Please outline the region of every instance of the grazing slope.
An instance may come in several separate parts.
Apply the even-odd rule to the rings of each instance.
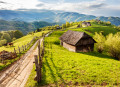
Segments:
[[[37,83],[34,79],[36,73],[35,70],[35,65],[32,72],[29,78],[27,84],[26,82],[26,87],[36,87],[42,85],[46,87],[47,86],[66,86],[66,85],[75,87],[76,86],[80,86],[78,85],[85,86],[91,85],[98,86],[110,86],[112,87],[117,85],[120,86],[120,62],[117,60],[104,54],[100,54],[96,52],[84,53],[77,53],[71,52],[61,46],[60,47],[60,42],[59,38],[62,34],[68,30],[68,29],[64,31],[54,31],[50,36],[45,38],[45,55],[43,59],[42,78],[42,83],[40,84],[35,84]],[[71,30],[79,31],[83,31],[87,33],[92,36],[93,36],[95,32],[105,31],[102,33],[105,35],[106,35],[110,33],[114,33],[118,32],[118,31],[110,26],[106,26],[95,24],[97,23],[92,23],[92,26],[84,28],[70,29]],[[75,27],[74,25],[72,28]]]
[[[6,50],[7,51],[13,51],[15,49],[13,48],[18,48],[18,46],[21,47],[23,45],[27,44],[29,42],[33,39],[33,37],[37,36],[41,36],[42,34],[44,32],[44,33],[49,32],[47,31],[43,31],[43,32],[39,32],[33,34],[35,35],[27,35],[21,38],[17,39],[14,41],[13,40],[14,46],[10,47],[8,46],[4,46],[0,47],[0,51]]]

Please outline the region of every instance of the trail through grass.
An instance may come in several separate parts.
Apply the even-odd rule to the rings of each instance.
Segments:
[[[45,33],[49,32],[47,31],[42,31],[42,32],[34,33],[34,35],[27,35],[14,41],[13,44],[14,42],[14,46],[10,47],[11,46],[4,47],[6,46],[0,47],[0,51],[3,51],[4,50],[13,52],[15,47],[17,50],[18,46],[21,47],[21,46],[26,44],[32,40],[33,38],[33,37],[37,36],[41,36],[43,32]],[[28,47],[26,51],[25,51],[20,54],[18,54],[18,57],[14,59],[9,60],[5,60],[6,62],[6,64],[4,64],[0,63],[0,70],[4,69],[6,67],[14,62],[19,59],[19,57],[27,52],[34,43],[36,41],[32,41],[34,42],[31,44],[32,45]]]

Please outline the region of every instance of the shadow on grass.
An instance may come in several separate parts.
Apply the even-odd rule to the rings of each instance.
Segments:
[[[114,58],[104,54],[101,54],[97,52],[89,52],[85,53],[81,52],[77,52],[79,53],[92,56],[102,58],[109,59],[111,59],[118,60]]]
[[[58,85],[57,80],[54,74],[54,72],[50,66],[48,61],[46,57],[45,58],[46,64],[48,67],[50,71],[52,78],[53,79],[56,86]]]
[[[51,58],[50,59],[52,63],[54,68],[56,69],[56,73],[58,76],[58,78],[59,76],[62,82],[62,84],[63,82],[65,86],[66,84],[63,78],[62,77],[62,76],[59,72],[58,68],[56,67],[54,62],[53,59],[53,54],[51,52]]]
[[[45,63],[43,63],[42,68],[42,81],[40,83],[36,84],[36,86],[34,87],[38,87],[49,84],[46,82],[46,72]]]

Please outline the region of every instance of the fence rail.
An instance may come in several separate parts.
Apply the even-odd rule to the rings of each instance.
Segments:
[[[22,45],[20,48],[19,45],[17,49],[14,48],[14,53],[15,53],[19,54],[23,52],[30,47],[30,46],[36,38],[35,36],[32,40],[25,45]]]
[[[36,70],[36,76],[34,80],[36,80],[38,83],[41,82],[42,78],[42,60],[44,56],[44,52],[45,50],[44,45],[45,47],[44,42],[44,38],[46,37],[54,31],[50,31],[52,32],[49,32],[43,35],[42,40],[41,38],[41,42],[39,39],[38,44],[38,55],[34,55],[35,62],[34,60],[34,62],[36,67],[35,72]]]
[[[17,55],[21,54],[23,52],[28,49],[36,38],[35,36],[32,40],[25,45],[20,46],[22,47],[18,46],[17,50],[16,48],[12,49],[14,50],[10,52],[13,53]],[[0,57],[0,63],[2,63],[6,65],[7,62],[5,61],[7,61],[5,57],[4,59],[4,55],[3,57]]]
[[[23,60],[25,59],[29,52],[24,55],[23,58],[19,58],[20,60],[16,61],[13,66],[11,66],[10,70],[8,72],[6,72],[5,73],[0,75],[0,85],[3,81],[5,81],[6,78],[9,77],[11,74],[17,71],[20,69],[21,64],[22,64]],[[40,56],[38,56],[40,60],[39,60],[39,65],[36,66],[38,67],[39,70],[39,66],[40,66],[40,69],[41,69],[42,66],[42,59],[44,55],[44,37],[48,34],[50,34],[51,32],[49,32],[45,34],[43,36],[41,36],[39,38],[43,38],[42,42],[43,41],[43,43],[41,42],[41,44],[40,44],[40,42],[37,40],[37,42],[36,42],[37,45],[37,42],[39,42],[39,44],[38,45],[41,46],[41,47],[39,47],[38,51],[39,51],[39,54],[38,55],[40,55]],[[30,43],[27,43],[26,47],[25,45],[21,47],[18,47],[18,49],[16,49],[14,48],[14,52],[16,52],[16,53],[21,53],[23,51],[23,49],[25,49],[26,48],[27,49],[30,46],[36,38],[33,38]],[[39,79],[41,78],[42,74],[40,73],[42,71],[40,70],[39,74],[38,74],[38,77],[40,75],[40,78]],[[37,58],[37,56],[35,57],[36,60],[38,60],[36,59]],[[29,51],[32,51],[32,49],[29,50]],[[38,63],[38,62],[35,62],[35,63]],[[42,46],[40,45],[43,44]],[[41,49],[43,49],[41,50]],[[43,46],[43,47],[42,47]],[[22,50],[22,51],[21,50]],[[37,70],[38,71],[38,70]],[[41,80],[40,80],[41,81]],[[7,84],[7,83],[6,84]]]

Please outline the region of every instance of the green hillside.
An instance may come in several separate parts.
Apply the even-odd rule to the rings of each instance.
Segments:
[[[87,86],[91,87],[91,86],[95,87],[104,86],[109,87],[113,87],[120,86],[120,62],[109,56],[105,53],[101,54],[97,52],[81,53],[83,52],[77,53],[71,52],[61,46],[60,47],[60,42],[59,38],[62,34],[68,30],[81,31],[83,31],[87,33],[92,36],[94,36],[95,32],[103,32],[103,35],[109,35],[107,34],[112,33],[114,34],[118,32],[120,32],[111,25],[109,26],[103,26],[105,25],[94,23],[96,22],[90,21],[92,22],[92,26],[83,28],[76,28],[77,25],[72,26],[67,29],[55,31],[48,37],[45,38],[45,55],[43,59],[42,74],[42,83],[38,84],[36,83],[38,82],[34,81],[34,78],[36,74],[35,69],[35,65],[28,80],[26,84],[26,87],[40,87],[40,85],[43,85],[45,87],[49,86],[56,87],[60,86],[61,87],[66,87],[71,86],[69,87],[82,86]]]
[[[14,51],[14,48],[18,48],[18,46],[21,47],[21,46],[26,44],[32,40],[35,36],[41,36],[43,32],[44,33],[48,32],[49,31],[44,31],[40,32],[34,33],[34,35],[28,34],[30,35],[23,36],[22,38],[16,39],[14,42],[13,40],[14,46],[10,47],[11,46],[4,46],[0,47],[0,51],[6,50],[7,51]]]
[[[39,32],[33,34],[35,35],[27,35],[15,40],[16,41],[11,42],[15,44],[12,46],[4,46],[0,47],[0,52],[4,50],[6,51],[13,52],[14,52],[14,48],[17,49],[18,49],[18,46],[21,47],[24,45],[25,45],[29,42],[35,37],[38,36],[38,37],[42,35],[42,33],[46,33],[49,31],[43,31]],[[18,54],[18,57],[14,59],[9,60],[8,59],[6,64],[4,64],[0,62],[0,71],[6,67],[11,64],[15,61],[19,59],[19,57],[25,53],[26,53],[27,50],[28,52],[29,48],[34,44],[32,44],[28,49],[20,54]]]
[[[0,18],[0,31],[5,31],[14,30],[18,30],[22,31],[22,32],[25,36],[26,34],[35,30],[38,28],[42,28],[42,27],[55,25],[57,23],[50,23],[42,21],[26,22],[22,21],[12,21],[14,20],[10,21],[2,20]]]

